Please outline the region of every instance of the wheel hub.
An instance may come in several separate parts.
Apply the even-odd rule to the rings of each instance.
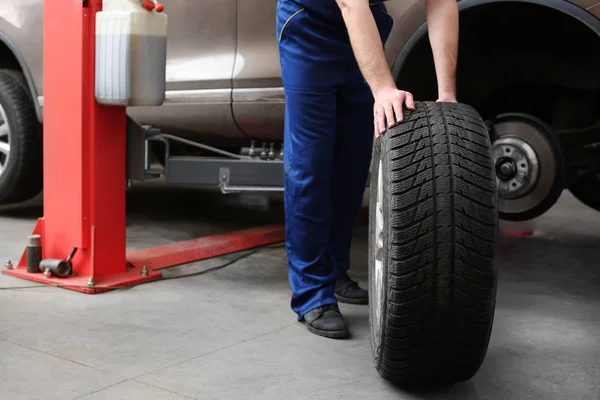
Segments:
[[[501,198],[513,199],[522,197],[529,193],[536,184],[539,177],[539,160],[533,148],[523,139],[516,137],[504,137],[495,141],[493,147],[496,169],[498,193]]]
[[[0,177],[3,175],[7,168],[10,156],[11,139],[10,136],[10,129],[7,118],[4,108],[0,104]]]
[[[503,180],[509,180],[513,178],[516,174],[516,165],[513,160],[504,158],[496,162],[496,172],[498,177]]]

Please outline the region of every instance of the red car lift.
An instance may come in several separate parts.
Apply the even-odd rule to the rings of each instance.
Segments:
[[[74,250],[71,275],[61,278],[26,271],[26,252],[16,268],[4,270],[5,274],[87,293],[96,293],[160,278],[161,274],[157,269],[234,252],[284,240],[284,231],[281,225],[260,228],[139,251],[126,255],[126,107],[99,105],[95,98],[95,16],[102,8],[102,0],[84,0],[79,2],[44,1],[44,217],[38,220],[33,233],[41,235],[42,259],[65,260]]]

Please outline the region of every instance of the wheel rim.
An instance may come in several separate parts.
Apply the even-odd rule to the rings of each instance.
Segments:
[[[4,174],[7,168],[10,157],[10,129],[4,108],[0,105],[0,177]]]
[[[497,186],[499,201],[499,211],[506,215],[524,214],[530,212],[540,205],[551,193],[553,187],[556,183],[558,175],[558,164],[552,141],[555,140],[548,127],[527,116],[508,116],[499,120],[492,126],[493,132],[493,150],[496,169]]]
[[[372,311],[374,324],[373,329],[373,337],[376,346],[379,346],[381,338],[382,320],[382,311],[384,299],[384,292],[383,259],[384,237],[384,231],[383,226],[384,222],[383,215],[383,191],[382,162],[380,161],[378,167],[377,191],[376,208],[376,217],[374,234],[375,252],[375,256],[373,280],[373,307]]]

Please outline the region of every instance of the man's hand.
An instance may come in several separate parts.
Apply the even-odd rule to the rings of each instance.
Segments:
[[[353,51],[359,67],[375,98],[374,115],[374,124],[375,136],[379,137],[389,128],[403,121],[402,108],[405,104],[408,109],[414,109],[414,101],[411,93],[397,89],[386,60],[384,51],[376,24],[370,8],[368,0],[336,0],[341,10],[349,35]],[[427,20],[429,27],[429,34],[434,57],[438,82],[438,102],[456,102],[455,80],[458,42],[458,9],[456,0],[427,0]]]
[[[414,110],[414,100],[412,94],[406,91],[398,90],[394,87],[389,87],[374,93],[375,100],[374,109],[375,135],[378,139],[388,129],[403,121],[403,105],[405,104],[408,109]]]
[[[375,99],[374,114],[374,126],[375,136],[379,137],[388,128],[394,126],[403,120],[403,114],[402,109],[405,104],[408,109],[414,109],[414,102],[412,94],[397,89],[386,60],[380,35],[374,18],[368,0],[336,0],[341,10],[349,35],[354,54],[360,69],[372,92]]]

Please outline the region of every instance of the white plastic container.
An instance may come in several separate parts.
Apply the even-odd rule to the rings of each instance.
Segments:
[[[167,47],[167,14],[155,10],[149,11],[142,6],[144,0],[103,0],[103,11],[96,13],[96,56],[95,95],[99,104],[127,106],[155,106],[163,104],[165,99]]]

